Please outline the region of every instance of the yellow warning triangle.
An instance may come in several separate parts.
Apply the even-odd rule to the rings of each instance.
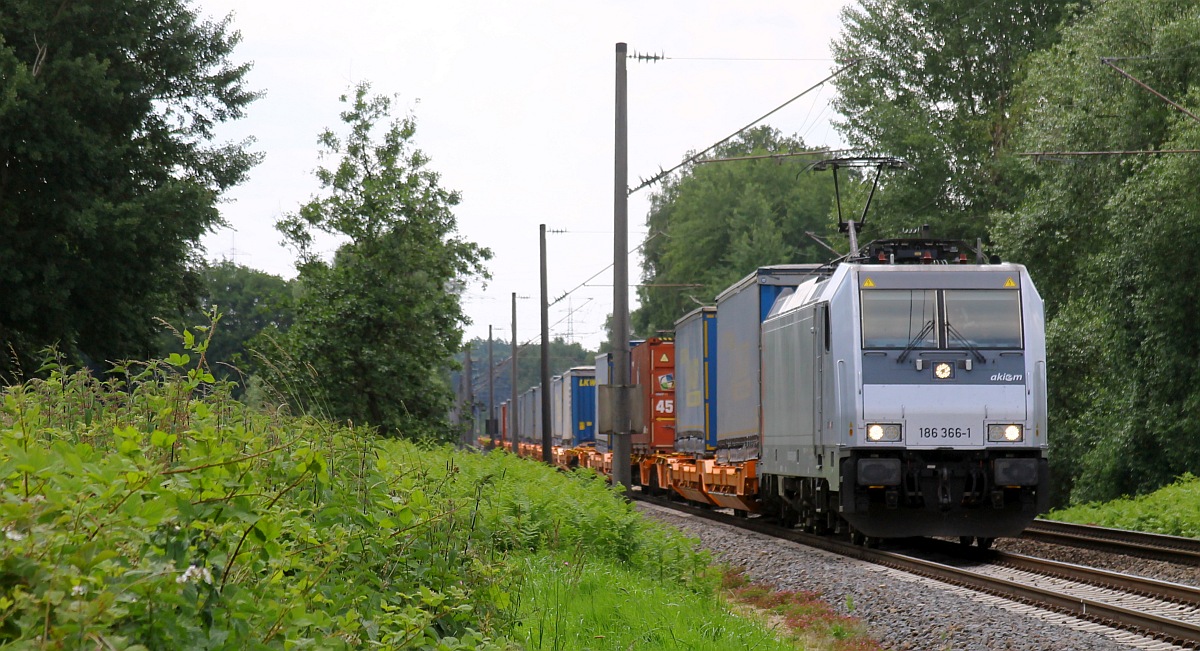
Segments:
[[[864,288],[868,288],[875,287],[875,284],[871,278],[867,277],[864,281],[862,285]]]
[[[665,353],[661,356],[660,361],[661,362],[666,362],[668,361],[668,357]]]
[[[1004,287],[1009,288],[1015,287],[1017,286],[1013,278],[1009,277],[1008,277],[1004,285]]]

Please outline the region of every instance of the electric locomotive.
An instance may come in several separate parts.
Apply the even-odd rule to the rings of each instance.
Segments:
[[[734,439],[719,442],[735,456],[758,457],[759,498],[768,511],[813,530],[849,529],[855,539],[947,535],[986,546],[997,536],[1016,536],[1047,505],[1048,491],[1045,337],[1042,301],[1025,268],[1019,264],[969,262],[966,244],[922,239],[872,242],[860,256],[833,266],[808,271],[805,278],[780,290],[761,321],[761,448],[739,452]]]

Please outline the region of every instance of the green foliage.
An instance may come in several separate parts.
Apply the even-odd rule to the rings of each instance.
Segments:
[[[1058,39],[1057,24],[1080,8],[1077,4],[1031,0],[1003,3],[981,3],[974,0],[863,0],[842,10],[842,32],[831,46],[839,63],[858,63],[834,80],[839,95],[834,105],[845,119],[837,125],[852,145],[877,154],[902,157],[916,170],[887,176],[871,211],[880,236],[899,236],[902,230],[930,223],[934,236],[972,240],[985,234],[991,211],[1004,209],[1020,198],[1024,171],[1005,155],[1014,120],[1012,89],[1028,53],[1046,48]]]
[[[1189,288],[1200,279],[1191,261],[1200,253],[1200,209],[1192,198],[1200,180],[1200,159],[1193,155],[1119,156],[1057,159],[1029,166],[1032,182],[1024,202],[998,220],[994,236],[1012,260],[1027,263],[1047,303],[1053,445],[1051,461],[1059,483],[1059,502],[1081,503],[1149,491],[1200,465],[1200,453],[1193,444],[1198,433],[1200,333]],[[1066,29],[1060,45],[1033,55],[1025,81],[1017,88],[1023,122],[1014,137],[1017,148],[1036,151],[1113,151],[1200,148],[1200,125],[1098,61],[1103,57],[1120,57],[1113,62],[1165,95],[1190,107],[1200,104],[1196,72],[1200,67],[1200,20],[1193,3],[1162,0],[1117,0],[1099,5]]]
[[[457,525],[460,508],[428,499],[432,481],[417,468],[387,465],[373,434],[299,418],[280,421],[245,411],[207,371],[190,365],[204,344],[195,344],[188,354],[175,354],[166,362],[123,366],[102,384],[90,375],[54,369],[49,379],[11,388],[5,395],[0,434],[0,514],[5,540],[0,549],[0,640],[23,645],[38,640],[54,649],[88,642],[110,648],[250,649],[259,648],[489,648],[478,628],[488,609],[473,604],[469,588],[490,571],[438,537]]]
[[[1170,484],[1154,492],[1132,498],[1122,498],[1103,503],[1092,502],[1050,512],[1044,517],[1054,520],[1178,536],[1200,538],[1200,479],[1189,473],[1183,475]]]
[[[49,377],[7,389],[0,412],[0,645],[148,649],[513,649],[509,640],[530,640],[531,622],[555,620],[563,626],[551,634],[558,642],[618,629],[631,640],[648,634],[633,618],[654,610],[669,627],[653,634],[688,639],[699,612],[703,631],[711,627],[764,640],[771,637],[732,620],[714,599],[708,559],[676,532],[647,522],[613,489],[589,470],[567,474],[502,453],[483,455],[380,439],[365,431],[287,415],[251,412],[229,397],[229,388],[197,365],[208,343],[187,332],[188,349],[160,362],[121,365],[106,382],[48,361]],[[585,583],[625,614],[615,623],[593,612],[587,625],[562,618],[554,604],[587,605],[565,590]],[[639,600],[618,604],[631,593]]]
[[[803,262],[823,262],[829,258],[828,252],[806,234],[810,231],[825,235],[830,229],[829,210],[833,203],[833,185],[830,176],[802,173],[799,166],[782,165],[770,159],[694,165],[667,179],[662,189],[652,195],[647,223],[649,231],[643,247],[643,282],[647,285],[638,289],[641,307],[630,316],[634,337],[648,337],[673,330],[674,321],[700,304],[711,304],[718,293],[759,266]],[[717,149],[714,158],[806,150],[804,143],[796,137],[785,137],[773,129],[759,126]],[[667,286],[685,284],[693,287]]]
[[[219,314],[218,332],[206,352],[207,364],[217,378],[235,381],[234,396],[239,397],[243,394],[249,375],[259,370],[252,350],[270,350],[269,343],[260,338],[264,331],[273,335],[286,333],[294,319],[291,283],[283,278],[227,261],[207,265],[203,268],[202,285],[198,307],[184,312],[170,323],[172,328],[159,336],[159,354],[163,357],[178,346],[178,335],[187,325],[206,321],[214,310]]]
[[[41,348],[56,344],[72,358],[91,363],[143,354],[152,348],[156,328],[153,317],[189,303],[197,287],[198,243],[204,233],[221,222],[216,206],[220,193],[242,181],[258,156],[247,151],[248,142],[213,144],[215,125],[239,117],[256,95],[243,86],[249,66],[229,62],[239,38],[226,21],[203,21],[187,0],[106,0],[102,2],[47,2],[43,0],[0,0],[0,223],[0,347],[0,374],[10,380],[36,370]]]
[[[439,187],[439,174],[427,168],[428,158],[411,144],[417,125],[412,117],[388,122],[391,100],[385,96],[368,97],[369,85],[360,84],[352,98],[341,97],[348,107],[341,116],[348,133],[339,135],[328,129],[320,137],[324,157],[337,160],[337,166],[316,171],[325,194],[278,222],[278,227],[301,254],[295,322],[282,342],[289,355],[313,371],[287,380],[308,382],[307,389],[335,420],[369,423],[387,434],[403,433],[446,417],[452,395],[442,373],[461,346],[463,315],[458,290],[470,276],[484,275],[482,264],[491,252],[457,236],[452,207],[459,203],[459,194]],[[329,262],[320,259],[311,249],[313,229],[348,239]]]

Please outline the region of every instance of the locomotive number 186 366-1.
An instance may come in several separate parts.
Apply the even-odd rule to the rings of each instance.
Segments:
[[[971,435],[971,427],[917,427],[918,437],[924,439],[952,439],[969,438]]]

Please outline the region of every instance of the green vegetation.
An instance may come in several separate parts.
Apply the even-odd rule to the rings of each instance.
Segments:
[[[729,615],[730,606],[718,597],[719,571],[680,534],[649,523],[590,470],[567,474],[499,452],[486,455],[378,438],[375,432],[287,414],[249,411],[204,366],[208,342],[184,332],[188,352],[159,362],[124,364],[104,380],[49,362],[47,378],[7,388],[0,411],[0,645],[35,648],[224,649],[580,649],[677,648],[681,649],[796,648],[753,623]]]
[[[240,38],[227,21],[204,20],[187,0],[111,0],[104,2],[47,2],[43,0],[0,0],[0,233],[0,378],[10,381],[36,373],[44,346],[57,345],[74,360],[102,367],[110,360],[144,357],[153,349],[157,326],[152,317],[169,315],[197,300],[200,237],[222,222],[217,206],[222,192],[240,183],[259,158],[246,142],[218,142],[214,134],[219,124],[240,118],[257,94],[244,87],[249,65],[233,63],[233,50]]]
[[[217,125],[239,118],[257,95],[244,84],[249,65],[234,62],[238,36],[230,19],[205,21],[189,0],[110,0],[101,12],[94,3],[0,0],[0,297],[0,380],[50,377],[39,365],[43,349],[54,346],[71,365],[107,373],[107,360],[146,357],[156,348],[157,316],[177,324],[218,310],[228,333],[206,355],[216,376],[237,378],[248,399],[261,401],[264,381],[227,371],[223,361],[282,387],[294,413],[317,405],[325,416],[390,435],[449,441],[453,356],[462,350],[462,289],[485,274],[489,251],[457,234],[458,193],[444,187],[415,142],[415,117],[390,118],[391,102],[359,85],[347,97],[340,127],[319,135],[321,193],[278,224],[300,253],[300,276],[291,284],[232,265],[203,266],[198,241],[220,221],[220,195],[243,180],[258,159],[247,142],[214,143]],[[977,3],[970,0],[858,0],[847,7],[832,46],[839,63],[859,62],[836,79],[841,134],[866,154],[903,156],[915,169],[883,175],[861,240],[895,236],[927,222],[934,236],[980,237],[1009,261],[1027,264],[1046,302],[1054,503],[1064,506],[1148,493],[1186,472],[1199,472],[1200,330],[1192,299],[1200,248],[1200,155],[1200,123],[1162,98],[1193,112],[1200,102],[1200,16],[1190,0]],[[654,335],[758,265],[826,261],[831,255],[809,236],[831,236],[834,210],[830,176],[801,172],[811,156],[688,165],[666,179],[651,198],[635,333]],[[762,156],[817,148],[762,125],[719,147],[714,157]],[[850,174],[842,182],[845,214],[862,210],[866,176]],[[344,242],[332,260],[319,259],[309,247],[316,230]],[[522,355],[521,377],[536,368],[537,354]]]
[[[180,318],[170,320],[173,327],[160,333],[157,357],[165,357],[178,348],[178,333],[189,324],[206,322],[214,310],[221,315],[217,331],[206,354],[208,365],[217,379],[227,379],[239,383],[234,389],[234,397],[243,395],[251,375],[261,370],[253,351],[270,348],[265,332],[274,337],[286,332],[294,319],[292,304],[293,283],[282,278],[228,261],[205,265],[202,271],[203,284],[198,295],[198,306],[181,313]]]
[[[443,423],[452,406],[452,393],[442,374],[462,345],[463,314],[459,293],[471,278],[487,275],[482,265],[491,255],[488,250],[459,237],[452,208],[460,202],[460,193],[443,188],[426,155],[415,147],[416,118],[391,119],[391,97],[371,95],[365,82],[340,99],[347,106],[341,115],[344,133],[327,130],[319,136],[323,159],[335,162],[316,171],[323,193],[276,225],[300,254],[294,322],[281,343],[286,356],[303,361],[304,371],[273,379],[303,384],[301,394],[321,405],[333,419],[370,424],[389,436],[419,427],[446,441],[455,437]],[[324,260],[311,249],[315,230],[345,239],[331,262]]]
[[[717,585],[707,567],[700,565],[681,582],[671,571],[652,566],[638,570],[626,564],[595,562],[576,554],[547,558],[542,556],[526,561],[521,588],[529,600],[521,606],[527,614],[517,628],[515,639],[524,649],[539,650],[664,649],[721,651],[733,648],[796,649],[787,640],[788,631],[770,630],[754,619],[731,616],[729,602],[715,592]]]
[[[701,304],[712,304],[717,294],[761,265],[827,261],[827,251],[806,233],[826,234],[837,229],[830,217],[834,197],[831,177],[797,173],[801,168],[766,159],[688,166],[669,177],[653,195],[647,221],[648,233],[642,248],[644,259],[642,274],[645,285],[637,289],[641,306],[631,314],[631,326],[636,337],[659,336],[659,332],[673,332],[674,321]],[[711,157],[720,158],[804,151],[810,148],[797,136],[787,137],[770,127],[759,127],[742,134],[718,148]]]
[[[1200,478],[1189,473],[1180,477],[1170,484],[1152,493],[1130,498],[1123,498],[1103,503],[1088,503],[1053,511],[1045,515],[1047,519],[1179,536],[1200,538]]]
[[[830,47],[841,65],[857,62],[833,82],[839,92],[834,104],[841,116],[838,127],[849,143],[872,154],[898,156],[914,166],[913,171],[885,173],[882,190],[874,199],[868,221],[877,225],[866,234],[871,238],[900,235],[902,230],[930,224],[933,236],[963,238],[970,242],[986,236],[992,213],[1012,206],[1021,196],[1026,169],[1013,159],[1007,146],[1019,117],[1012,98],[1025,58],[1058,42],[1060,22],[1087,4],[1038,0],[1015,0],[1001,4],[962,0],[862,0],[848,4],[842,15],[842,30]]]
[[[1026,165],[1033,176],[1018,207],[997,220],[996,237],[1010,259],[1027,263],[1047,302],[1052,468],[1061,495],[1078,504],[1153,491],[1185,472],[1200,472],[1200,451],[1194,443],[1200,430],[1196,407],[1200,402],[1200,322],[1195,317],[1195,268],[1190,262],[1200,253],[1200,205],[1193,198],[1200,181],[1200,155],[1171,155],[1074,157]],[[1030,55],[1026,79],[1017,88],[1022,108],[1022,126],[1014,136],[1014,151],[1105,151],[1200,149],[1200,124],[1101,62],[1101,57],[1121,57],[1113,63],[1172,100],[1193,109],[1200,103],[1200,18],[1194,3],[1169,0],[1117,0],[1100,4],[1064,27],[1060,45]]]

